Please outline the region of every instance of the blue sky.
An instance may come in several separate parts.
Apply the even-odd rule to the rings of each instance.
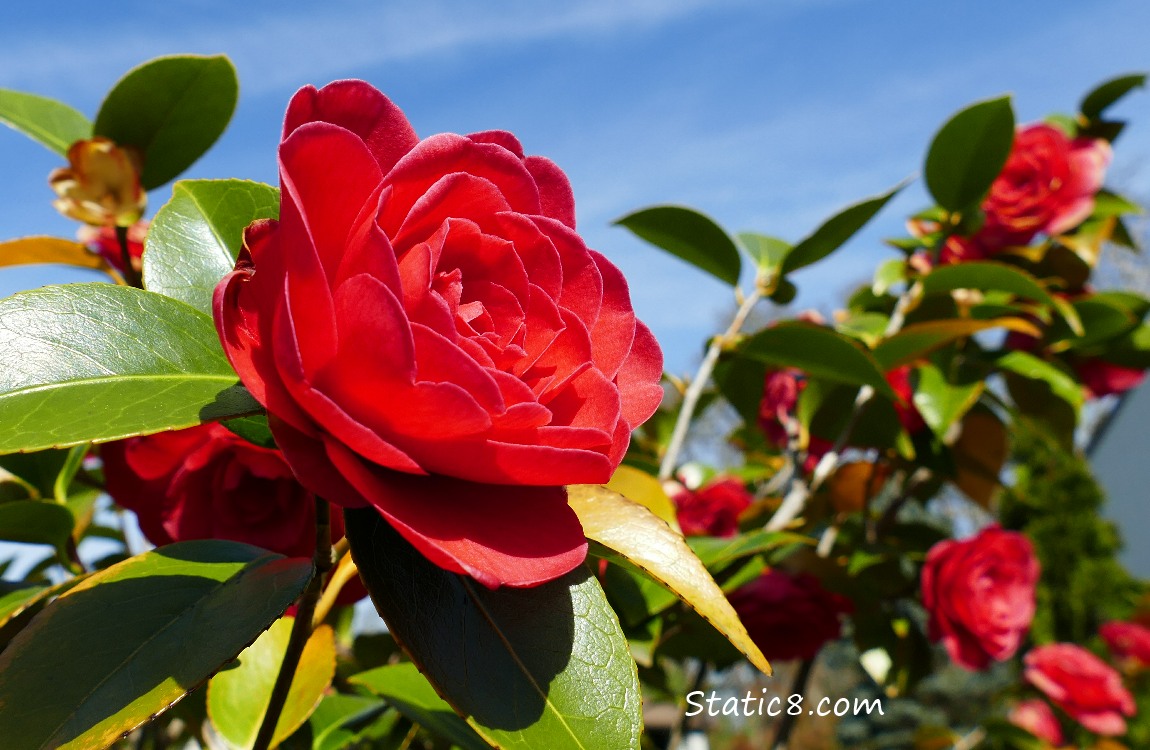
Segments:
[[[275,151],[284,105],[302,84],[359,76],[378,86],[404,109],[420,134],[502,128],[516,132],[529,152],[547,155],[566,170],[574,183],[581,233],[628,274],[637,309],[663,343],[670,371],[687,372],[732,303],[725,287],[609,225],[613,219],[648,204],[683,203],[705,211],[732,231],[752,230],[798,240],[834,210],[916,174],[932,133],[950,113],[976,99],[1013,91],[1020,121],[1073,109],[1082,93],[1104,78],[1149,67],[1150,4],[1144,0],[923,2],[916,0],[609,0],[465,2],[449,0],[215,3],[202,0],[58,2],[7,10],[0,36],[0,86],[58,97],[92,116],[104,91],[127,69],[149,57],[182,52],[228,53],[239,68],[241,103],[225,137],[186,176],[241,177],[274,182]],[[15,133],[0,127],[0,238],[46,233],[70,236],[75,227],[52,210],[45,176],[61,159]],[[801,304],[828,307],[887,254],[880,239],[901,232],[901,217],[927,202],[917,183],[831,261],[797,275]],[[1114,112],[1134,120],[1118,145],[1111,183],[1143,196],[1150,194],[1150,94],[1132,96]],[[0,293],[81,276],[39,268],[0,271]],[[168,198],[167,186],[150,196],[152,212]]]

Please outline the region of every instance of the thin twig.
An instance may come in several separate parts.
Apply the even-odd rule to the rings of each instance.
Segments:
[[[115,226],[115,233],[121,252],[121,256],[124,267],[123,273],[123,277],[128,284],[138,288],[142,288],[142,278],[140,272],[135,268],[131,254],[129,236],[128,238],[129,228],[120,226]]]
[[[757,285],[743,301],[726,331],[712,340],[701,364],[685,393],[673,431],[659,468],[658,478],[663,482],[671,477],[678,462],[695,409],[721,353],[725,345],[739,333],[756,303],[761,299],[762,291]]]
[[[252,750],[268,750],[273,740],[276,727],[289,693],[296,669],[312,629],[312,619],[323,587],[325,575],[332,567],[330,529],[330,506],[321,498],[315,497],[316,541],[314,559],[315,572],[300,599],[286,650],[257,736]]]
[[[797,715],[788,711],[784,713],[779,723],[774,740],[774,750],[786,750],[787,743],[797,721]],[[815,659],[811,658],[803,660],[791,686],[790,695],[804,695],[808,681],[813,670]]]
[[[344,586],[358,575],[358,570],[350,554],[345,552],[339,561],[331,575],[316,607],[312,620],[312,628],[318,627],[326,618],[335,604],[338,597]]]

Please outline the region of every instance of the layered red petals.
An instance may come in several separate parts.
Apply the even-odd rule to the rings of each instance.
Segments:
[[[532,585],[560,576],[582,561],[586,548],[577,519],[565,503],[564,484],[606,482],[623,457],[631,430],[651,415],[661,399],[661,352],[647,328],[636,320],[622,274],[574,233],[574,207],[569,184],[559,167],[540,157],[526,157],[514,135],[497,131],[465,136],[445,134],[419,141],[398,109],[365,82],[346,81],[297,93],[289,108],[281,151],[281,219],[249,230],[246,254],[216,292],[215,316],[224,347],[248,389],[269,409],[276,437],[301,481],[341,505],[372,505],[424,555],[447,569],[468,574],[487,585]]]

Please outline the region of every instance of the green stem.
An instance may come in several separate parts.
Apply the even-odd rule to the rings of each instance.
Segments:
[[[780,720],[774,740],[773,750],[786,750],[788,740],[797,722],[797,716],[786,711]],[[813,670],[815,658],[803,660],[791,686],[790,695],[804,695],[808,681]]]
[[[298,663],[312,630],[312,620],[318,600],[322,591],[325,577],[331,567],[330,505],[321,498],[316,497],[315,506],[316,528],[316,541],[314,558],[315,572],[299,601],[287,648],[277,676],[263,720],[252,750],[268,750],[274,738],[274,733],[288,696]]]
[[[129,227],[115,226],[115,233],[120,247],[122,262],[124,267],[123,274],[124,280],[130,285],[139,288],[143,288],[141,275],[134,267],[130,249],[130,244],[128,236]]]

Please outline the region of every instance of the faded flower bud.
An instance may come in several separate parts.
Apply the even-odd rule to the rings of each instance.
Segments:
[[[131,226],[142,216],[146,203],[146,194],[141,185],[139,177],[141,165],[138,154],[132,149],[118,146],[107,138],[95,137],[73,143],[68,152],[69,167],[54,170],[49,177],[49,184],[59,197],[52,204],[64,215],[94,226]]]

